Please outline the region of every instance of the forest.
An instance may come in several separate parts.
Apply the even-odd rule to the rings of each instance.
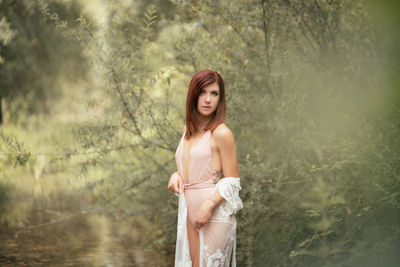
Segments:
[[[265,267],[393,267],[400,263],[400,4],[393,0],[126,0],[0,0],[0,266],[174,266],[178,199],[167,187],[171,174],[176,171],[175,154],[185,120],[185,104],[190,78],[200,70],[211,69],[221,74],[226,85],[227,124],[234,135],[242,187],[240,194],[244,207],[237,214],[237,239],[236,260],[238,266]]]

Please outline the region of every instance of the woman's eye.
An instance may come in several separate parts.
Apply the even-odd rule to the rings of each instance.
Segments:
[[[213,92],[213,93],[216,97],[218,94],[217,92]]]

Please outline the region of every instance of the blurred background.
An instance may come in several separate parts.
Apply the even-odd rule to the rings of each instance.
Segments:
[[[220,73],[225,80],[227,103],[227,124],[235,135],[244,207],[238,214],[237,266],[373,266],[386,267],[400,265],[400,8],[397,1],[335,0],[253,0],[247,1],[117,0],[0,0],[0,266],[174,266],[178,198],[167,189],[169,177],[176,169],[174,154],[181,136],[184,123],[186,94],[191,77],[200,70],[211,69]]]

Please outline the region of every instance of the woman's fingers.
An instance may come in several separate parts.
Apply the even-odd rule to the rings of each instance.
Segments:
[[[175,191],[173,187],[174,186],[171,186],[167,188],[172,192],[175,193]]]
[[[172,183],[174,183],[172,179],[171,178],[168,184],[168,190],[169,190],[173,192],[175,192],[174,188],[174,184]]]
[[[179,193],[177,189],[178,187],[176,179],[173,183],[173,189],[175,193]]]
[[[196,228],[199,229],[205,224],[198,222],[196,224]]]
[[[199,219],[196,219],[195,217],[195,226],[198,230],[199,229],[205,225],[208,221],[203,220]]]
[[[168,185],[168,190],[169,190],[174,193],[179,193],[179,183],[178,185],[179,180],[176,175],[178,174],[176,173],[174,173],[170,178]]]
[[[180,176],[177,172],[172,175],[168,184],[168,190],[170,190],[172,192],[177,193],[179,194],[183,192],[183,183],[181,178]]]
[[[178,193],[182,193],[183,189],[182,187],[182,183],[180,179],[178,179],[177,183],[177,187]]]

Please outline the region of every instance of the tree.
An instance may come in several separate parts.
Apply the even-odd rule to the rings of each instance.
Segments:
[[[56,28],[54,24],[47,23],[43,20],[40,12],[34,1],[23,1],[1,0],[0,5],[1,27],[6,30],[1,32],[0,54],[2,61],[0,69],[0,102],[6,103],[11,120],[17,120],[18,116],[43,112],[50,113],[52,109],[49,99],[56,99],[62,95],[57,82],[61,77],[65,79],[78,79],[84,77],[86,68],[82,48],[78,44],[66,39]],[[72,1],[67,5],[57,2],[52,2],[52,6],[64,20],[73,21],[77,18],[78,7],[76,3]],[[3,122],[3,116],[0,117],[0,121]],[[0,111],[2,116],[4,111]]]

